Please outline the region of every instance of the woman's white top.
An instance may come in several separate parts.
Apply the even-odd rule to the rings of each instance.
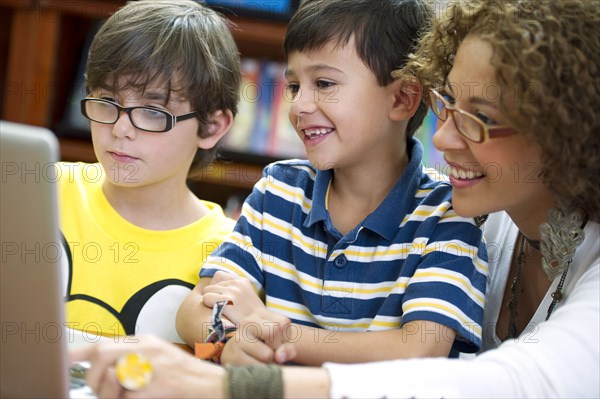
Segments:
[[[547,310],[552,300],[551,295],[556,289],[561,276],[555,279],[527,327],[519,337],[501,343],[496,334],[496,323],[503,297],[518,230],[506,213],[502,212],[490,216],[484,229],[489,251],[490,279],[484,315],[483,353],[471,359],[448,359],[444,358],[401,360],[352,365],[325,363],[331,378],[331,397],[336,398],[477,397],[511,398],[516,397],[600,397],[600,224],[589,221],[585,228],[585,240],[577,249],[563,287],[564,298],[556,307],[550,318],[546,321]]]

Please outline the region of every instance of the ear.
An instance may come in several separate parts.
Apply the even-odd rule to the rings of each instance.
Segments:
[[[230,129],[233,123],[233,115],[231,110],[216,110],[208,119],[207,130],[208,136],[198,138],[198,147],[202,149],[210,149],[216,146],[221,139]]]
[[[393,92],[393,105],[390,111],[390,119],[397,121],[402,121],[410,119],[417,110],[421,102],[422,92],[422,87],[416,78],[406,77],[401,77],[391,83]]]

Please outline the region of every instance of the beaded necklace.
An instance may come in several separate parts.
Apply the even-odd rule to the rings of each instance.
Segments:
[[[509,312],[509,318],[508,333],[506,339],[515,338],[517,335],[517,330],[516,319],[518,315],[517,311],[518,307],[521,290],[522,271],[525,261],[525,245],[526,241],[531,243],[534,248],[539,248],[539,244],[536,246],[522,234],[519,247],[519,253],[517,259],[517,268],[515,276],[511,285],[511,296],[508,304]],[[565,279],[572,260],[571,258],[562,273],[557,289],[550,295],[553,299],[548,309],[546,319],[547,320],[555,309],[557,304],[563,299],[563,295],[562,291]]]

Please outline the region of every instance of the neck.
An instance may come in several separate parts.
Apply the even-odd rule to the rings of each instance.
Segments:
[[[545,198],[539,199],[527,207],[523,207],[520,209],[513,209],[507,210],[507,212],[520,231],[529,242],[535,242],[541,240],[540,226],[548,221],[548,211],[556,206],[556,200],[554,196],[548,196]]]
[[[331,188],[339,197],[355,198],[365,202],[380,203],[390,191],[409,163],[409,159],[406,153],[406,146],[401,151],[395,152],[391,155],[386,157],[380,157],[371,161],[365,160],[361,162],[354,167],[347,167],[334,169],[334,175]],[[403,154],[400,158],[397,154]]]
[[[198,220],[206,213],[206,208],[185,185],[170,185],[174,187],[167,187],[163,185],[151,185],[140,187],[125,187],[117,186],[105,181],[103,185],[103,191],[109,203],[127,221],[140,227],[152,230],[167,230],[182,227]]]
[[[371,213],[377,209],[391,190],[406,166],[406,162],[401,159],[397,163],[389,162],[384,162],[368,165],[364,162],[358,167],[350,169],[344,168],[334,170],[334,174],[328,194],[327,204],[332,223],[340,233],[344,235],[354,228]]]

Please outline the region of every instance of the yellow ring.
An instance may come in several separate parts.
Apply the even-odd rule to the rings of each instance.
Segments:
[[[153,371],[152,366],[148,359],[142,354],[135,352],[131,352],[121,356],[117,361],[115,368],[116,375],[119,383],[122,387],[128,390],[133,391],[141,390],[148,386],[152,378]]]

